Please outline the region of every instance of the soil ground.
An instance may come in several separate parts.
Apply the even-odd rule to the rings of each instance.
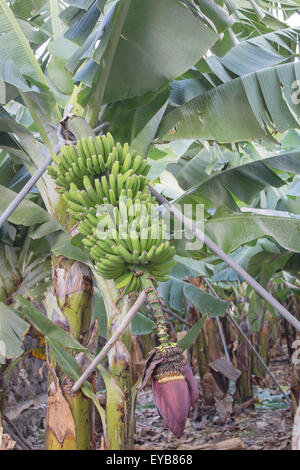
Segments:
[[[257,410],[259,409],[236,409],[225,425],[220,423],[214,407],[204,407],[200,399],[198,408],[188,421],[183,436],[177,440],[164,424],[155,407],[151,390],[147,390],[139,393],[136,411],[136,424],[135,443],[136,449],[167,450],[188,450],[200,448],[207,444],[213,444],[230,439],[239,438],[246,449],[253,450],[290,450],[292,425],[291,414],[288,408]],[[44,428],[46,408],[45,395],[24,404],[18,409],[17,407],[7,410],[7,415],[32,449],[43,449]],[[271,369],[281,385],[285,387],[289,387],[290,373],[289,362],[283,358],[278,358],[271,363]],[[263,393],[267,391],[270,396],[274,395],[278,396],[278,392],[269,378],[265,378],[265,384],[266,388]],[[21,450],[22,446],[11,425],[4,423],[4,430],[12,436],[17,442],[16,448]]]

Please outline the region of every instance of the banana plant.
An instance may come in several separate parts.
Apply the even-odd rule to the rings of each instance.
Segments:
[[[42,164],[46,155],[52,154],[54,163],[36,184],[44,206],[32,211],[32,202],[28,198],[10,217],[9,222],[28,226],[30,217],[38,225],[29,238],[47,237],[52,255],[53,288],[45,298],[46,309],[54,324],[77,342],[72,353],[65,343],[58,344],[47,334],[47,361],[50,373],[47,419],[47,449],[90,448],[89,410],[94,405],[101,415],[105,437],[104,446],[114,449],[127,449],[133,446],[135,388],[131,378],[131,330],[125,331],[108,356],[108,370],[99,365],[108,392],[106,417],[88,382],[75,397],[70,391],[74,382],[86,366],[85,359],[94,347],[92,339],[97,333],[97,327],[91,320],[92,272],[106,306],[108,340],[129,310],[139,289],[147,290],[162,349],[149,358],[143,381],[152,376],[154,394],[160,412],[177,436],[181,433],[190,407],[185,406],[178,429],[166,413],[169,397],[163,394],[159,376],[167,371],[177,374],[186,405],[196,397],[190,372],[170,342],[158,300],[153,290],[153,283],[161,282],[160,289],[165,289],[175,249],[170,241],[163,242],[159,217],[154,225],[159,246],[148,244],[133,235],[139,227],[137,221],[123,239],[118,231],[113,233],[108,245],[99,244],[95,231],[99,221],[98,204],[108,203],[114,207],[114,217],[122,212],[130,218],[120,201],[123,188],[128,199],[137,199],[143,208],[152,200],[146,186],[155,176],[145,159],[153,143],[185,139],[204,139],[225,143],[242,142],[252,139],[271,139],[275,132],[298,127],[298,106],[290,98],[299,68],[294,60],[298,37],[297,30],[286,31],[286,23],[278,19],[271,4],[246,3],[166,0],[163,4],[157,0],[139,0],[74,2],[44,1],[8,2],[0,0],[1,72],[0,147],[9,155],[22,162],[31,175]],[[185,165],[177,182],[181,196],[187,190],[203,201],[203,192],[211,207],[227,205],[231,213],[218,213],[207,222],[210,235],[228,252],[260,236],[281,236],[279,241],[285,249],[299,251],[295,221],[271,221],[260,216],[250,217],[236,212],[241,200],[248,202],[268,186],[281,187],[286,182],[279,172],[298,173],[295,155],[278,155],[275,150],[266,163],[244,164],[253,184],[246,195],[238,181],[244,170],[233,168],[213,176],[217,189],[208,195],[206,189],[212,186],[209,177],[201,180],[200,187],[184,176]],[[202,294],[201,299],[209,315],[216,309],[224,310],[224,304]],[[55,407],[58,403],[68,423],[62,435],[55,425]],[[172,279],[169,283],[192,297],[196,294],[183,279]],[[5,209],[16,193],[2,186],[1,212]],[[254,58],[253,69],[237,68],[239,54]],[[232,230],[242,223],[251,228],[242,233],[244,238],[232,237]],[[153,148],[150,153],[157,161],[162,156],[158,148]],[[176,165],[179,157],[168,151],[168,160]],[[284,20],[289,17],[291,9],[281,6]],[[195,155],[187,171],[198,167]],[[190,254],[178,247],[178,251],[184,259]],[[106,125],[111,133],[98,136]],[[26,310],[29,322],[33,320],[28,304]],[[172,357],[177,368],[169,369]],[[184,100],[178,102],[180,92]],[[173,390],[172,381],[167,384]]]
[[[0,288],[1,315],[0,330],[0,356],[1,360],[0,369],[0,380],[1,386],[0,395],[1,415],[4,411],[4,399],[7,389],[11,372],[16,364],[30,353],[39,355],[38,347],[35,351],[28,351],[24,352],[22,348],[22,341],[25,335],[30,332],[30,324],[22,319],[16,312],[18,305],[17,295],[29,296],[33,302],[39,303],[43,295],[49,286],[51,281],[51,266],[49,256],[49,252],[42,256],[37,256],[29,249],[34,247],[28,243],[29,238],[25,236],[23,246],[19,247],[10,246],[4,242],[0,243],[0,249],[1,253],[0,260],[1,269]],[[13,310],[7,307],[12,305]],[[40,343],[44,342],[40,337]]]
[[[29,162],[28,167],[30,171],[34,172],[34,167],[39,165],[41,161],[41,152],[52,151],[57,148],[57,136],[53,129],[53,123],[60,119],[60,113],[58,104],[53,105],[59,94],[59,104],[63,102],[62,92],[69,92],[70,103],[74,103],[80,90],[70,83],[69,89],[57,90],[53,84],[53,79],[64,64],[64,57],[59,56],[60,44],[63,40],[67,45],[72,33],[72,27],[68,36],[59,38],[59,27],[53,28],[49,49],[51,57],[47,67],[47,74],[44,75],[36,57],[20,27],[19,12],[11,10],[6,3],[2,1],[1,12],[3,19],[3,29],[2,33],[6,34],[6,39],[11,41],[11,36],[14,36],[16,48],[20,50],[16,62],[13,51],[8,48],[6,61],[14,61],[21,73],[12,83],[3,81],[5,87],[14,88],[15,97],[19,96],[31,115],[33,130],[38,133],[43,142],[38,143],[40,150],[36,146],[36,151],[32,153],[34,139],[26,129],[12,120],[10,116],[6,116],[2,122],[2,131],[7,132],[14,132],[20,140],[22,147],[28,157]],[[44,203],[50,213],[54,215],[59,223],[66,227],[66,207],[62,198],[54,189],[55,185],[45,174],[38,184],[38,188],[43,198]],[[125,19],[130,2],[125,2],[124,8],[119,5],[115,13],[115,28],[111,28],[112,32],[108,41],[108,57],[110,54],[110,50],[114,51],[121,32],[120,26]],[[119,448],[127,447],[131,439],[127,432],[121,429],[120,436],[116,443],[110,444]],[[52,17],[52,27],[61,21],[57,19],[58,7],[58,2],[50,2],[50,13]],[[87,108],[91,116],[91,122],[94,126],[98,122],[97,109],[93,110],[93,104]],[[49,396],[49,401],[59,393],[58,382],[54,379],[50,385],[51,393],[54,385],[54,394]],[[207,35],[208,46],[217,36],[212,32],[206,31],[201,31]],[[194,31],[200,23],[196,24],[191,14],[186,14],[186,23],[190,25],[194,22]],[[48,438],[47,442],[50,447],[56,448],[55,439]],[[188,64],[181,64],[182,70],[192,65],[194,59],[190,57]],[[99,103],[99,112],[102,99],[96,100],[92,97],[90,103]],[[125,384],[127,390],[132,389],[126,378],[122,388]],[[96,89],[105,86],[105,76]],[[175,77],[177,72],[169,70],[166,74]],[[13,152],[17,152],[20,144],[13,144]],[[116,420],[121,428],[122,415]],[[10,100],[10,96],[5,96],[3,104]],[[129,415],[130,413],[130,398],[127,397]],[[169,35],[172,40],[174,35],[170,29]],[[50,404],[48,416],[52,417]],[[182,49],[181,52],[182,61],[185,61]],[[65,446],[71,445],[68,438]],[[64,448],[64,440],[59,444]],[[199,54],[195,48],[194,55]],[[51,228],[44,227],[46,232]],[[65,71],[66,79],[69,72]],[[86,438],[85,446],[89,445]],[[31,91],[31,85],[36,91]],[[113,387],[118,387],[113,381]],[[110,296],[110,289],[106,287]],[[95,3],[92,7],[95,12]],[[109,64],[106,69],[109,73]],[[53,262],[56,266],[56,257]],[[186,36],[188,33],[188,28],[186,28]],[[49,425],[50,435],[52,430]],[[72,95],[74,89],[76,95]],[[131,345],[127,344],[129,350]],[[111,434],[115,433],[113,428]],[[56,302],[59,304],[59,297]]]

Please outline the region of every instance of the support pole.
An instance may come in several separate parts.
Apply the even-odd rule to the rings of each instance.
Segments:
[[[35,173],[29,180],[11,203],[2,214],[0,217],[0,230],[2,226],[8,219],[14,211],[24,199],[31,189],[40,178],[46,170],[50,164],[53,156],[49,155],[43,164]]]
[[[228,255],[220,248],[207,236],[200,230],[192,220],[186,217],[168,201],[152,187],[148,185],[149,190],[155,197],[169,212],[173,214],[175,218],[181,221],[186,228],[187,228],[213,252],[229,266],[234,269],[241,278],[248,284],[263,298],[284,318],[298,331],[300,331],[300,322],[267,291],[253,278]]]
[[[147,297],[146,291],[142,291],[135,303],[129,311],[123,321],[110,339],[105,345],[100,352],[94,359],[81,376],[75,383],[72,388],[72,392],[78,391],[85,381],[91,374],[95,370],[97,366],[105,357],[109,351],[117,341],[120,336],[123,332],[128,326],[140,308],[144,303]]]

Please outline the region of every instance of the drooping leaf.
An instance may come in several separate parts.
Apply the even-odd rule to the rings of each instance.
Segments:
[[[242,141],[252,139],[268,139],[267,125],[273,130],[283,131],[287,129],[299,127],[300,103],[296,95],[297,91],[293,87],[300,72],[300,62],[295,62],[290,64],[283,64],[251,73],[227,82],[204,93],[171,111],[163,119],[157,136],[160,141],[193,138],[202,138],[224,142]]]
[[[253,198],[263,189],[269,186],[276,187],[282,186],[287,183],[275,173],[272,168],[296,174],[300,173],[300,152],[296,150],[292,152],[284,153],[257,161],[252,162],[226,170],[212,176],[204,172],[201,163],[201,152],[189,161],[176,175],[179,183],[185,189],[191,188],[177,200],[182,204],[187,203],[195,197],[210,201],[216,206],[226,205],[232,209],[237,211],[237,206],[231,194],[233,194],[246,203],[250,203]]]
[[[104,301],[100,293],[98,288],[94,288],[94,298],[93,305],[94,317],[98,319],[99,327],[99,335],[106,339],[107,339],[107,318]]]
[[[55,232],[62,230],[62,228],[54,218],[51,218],[51,219],[43,223],[37,227],[32,230],[31,234],[31,238],[34,239],[38,239]]]
[[[201,60],[195,67],[204,74],[209,71],[214,74],[220,81],[224,83],[238,76],[244,75],[264,69],[288,61],[294,61],[294,55],[296,51],[299,38],[299,29],[286,28],[286,29],[269,32],[240,42],[229,50],[223,57],[219,57],[215,54]]]
[[[23,352],[23,350],[21,346],[23,338],[26,332],[30,327],[30,325],[16,314],[14,310],[5,305],[4,303],[0,302],[0,359],[6,358],[11,359],[17,356]]]
[[[96,24],[98,19],[100,15],[100,11],[97,6],[97,1],[89,2],[91,8],[87,8],[88,4],[85,1],[86,7],[83,9],[88,11],[76,22],[72,25],[70,29],[66,32],[65,37],[71,41],[72,41],[79,45],[83,45],[84,41],[86,40]]]
[[[170,280],[168,282],[159,284],[159,294],[170,307],[170,308],[181,312],[183,304],[182,302],[183,296],[196,308],[204,315],[215,316],[223,315],[229,305],[225,301],[221,300],[188,283],[170,276]]]
[[[104,121],[110,122],[110,131],[114,136],[116,140],[122,143],[128,142],[133,150],[135,150],[141,155],[146,155],[155,135],[162,116],[167,106],[169,96],[169,92],[166,88],[164,91],[157,93],[158,92],[149,93],[139,98],[122,101],[111,104],[107,109],[103,117]]]
[[[63,232],[56,234],[56,235],[52,242],[51,246],[51,250],[56,256],[62,255],[70,259],[76,260],[86,264],[90,264],[90,260],[88,254],[79,247],[73,245],[70,238]]]
[[[59,224],[52,221],[52,218],[47,212],[36,204],[26,199],[24,199],[11,215],[8,220],[16,224],[28,226],[39,224],[50,221],[51,219],[52,226],[57,225],[58,229],[60,228]],[[4,186],[0,186],[0,214],[3,213],[10,203],[14,200],[17,195],[18,194]]]
[[[144,315],[142,313],[138,312],[133,319],[131,323],[131,331],[133,335],[143,335],[151,333],[151,332],[155,326],[155,323]]]
[[[28,321],[33,324],[34,327],[53,342],[55,344],[65,348],[73,349],[79,351],[86,351],[86,348],[77,341],[72,337],[64,330],[46,317],[42,312],[32,305],[29,301],[22,297],[18,295],[18,300],[24,308],[25,315]]]
[[[293,255],[292,251],[291,253],[272,253],[260,252],[253,257],[249,263],[248,270],[249,274],[253,277],[260,280],[258,281],[267,289],[268,283],[273,275],[278,271],[282,270],[286,265]]]
[[[205,227],[205,233],[220,247],[226,252],[230,252],[235,250],[242,245],[263,236],[269,236],[274,238],[279,245],[288,250],[294,252],[300,252],[300,221],[294,218],[274,217],[245,213],[234,213],[223,209],[221,214],[218,210],[215,216],[206,222]]]
[[[196,340],[198,336],[203,328],[207,315],[204,315],[203,317],[199,319],[195,325],[188,331],[178,343],[182,350],[184,351],[190,347]]]
[[[172,276],[178,279],[182,280],[189,276],[191,277],[202,276],[206,277],[211,275],[213,271],[211,266],[206,262],[182,256],[175,256],[173,261],[177,261],[177,264],[173,267],[172,272]]]
[[[14,16],[10,8],[5,0],[0,0],[0,22],[1,44],[5,49],[6,54],[14,63],[18,69],[18,72],[22,75],[31,77],[41,83],[46,84],[43,74],[24,34],[17,20]]]
[[[166,0],[162,3],[158,0],[131,0],[130,5],[114,57],[110,74],[104,96],[104,102],[108,103],[136,96],[141,96],[150,91],[157,90],[179,76],[196,63],[218,38],[217,34],[200,16],[176,0]],[[100,41],[94,55],[95,64],[99,63],[103,54],[103,45]],[[88,70],[87,74],[82,70],[83,75],[94,77],[98,69],[88,62],[86,66]],[[101,72],[96,79],[101,79]],[[82,35],[78,34],[79,40]]]

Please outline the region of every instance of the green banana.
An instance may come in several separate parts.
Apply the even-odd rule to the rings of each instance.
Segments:
[[[93,187],[91,182],[88,176],[86,174],[83,178],[83,183],[86,191],[89,197],[89,198],[93,200],[95,204],[100,203],[102,202],[100,197]]]
[[[125,274],[123,274],[116,279],[117,285],[117,286],[119,289],[127,287],[130,283],[131,282],[134,275],[132,272],[128,273],[127,271]]]
[[[150,168],[146,160],[135,152],[130,152],[128,144],[115,143],[112,134],[108,133],[99,138],[90,136],[78,140],[76,145],[63,146],[59,156],[53,154],[53,161],[48,170],[67,202],[67,210],[78,222],[78,230],[84,237],[82,242],[94,261],[99,274],[105,278],[115,280],[118,288],[123,289],[125,294],[139,290],[142,284],[140,271],[148,273],[158,281],[165,281],[174,264],[175,247],[171,246],[166,236],[166,226],[159,218],[159,206],[147,187],[149,181],[146,176]],[[113,205],[113,211],[101,209],[104,204]]]
[[[133,263],[133,257],[131,253],[122,245],[118,245],[118,248],[121,258],[128,263],[131,264]]]
[[[97,155],[98,151],[97,153],[97,149],[96,147],[94,138],[91,136],[89,136],[87,140],[87,142],[89,150],[90,155]]]

